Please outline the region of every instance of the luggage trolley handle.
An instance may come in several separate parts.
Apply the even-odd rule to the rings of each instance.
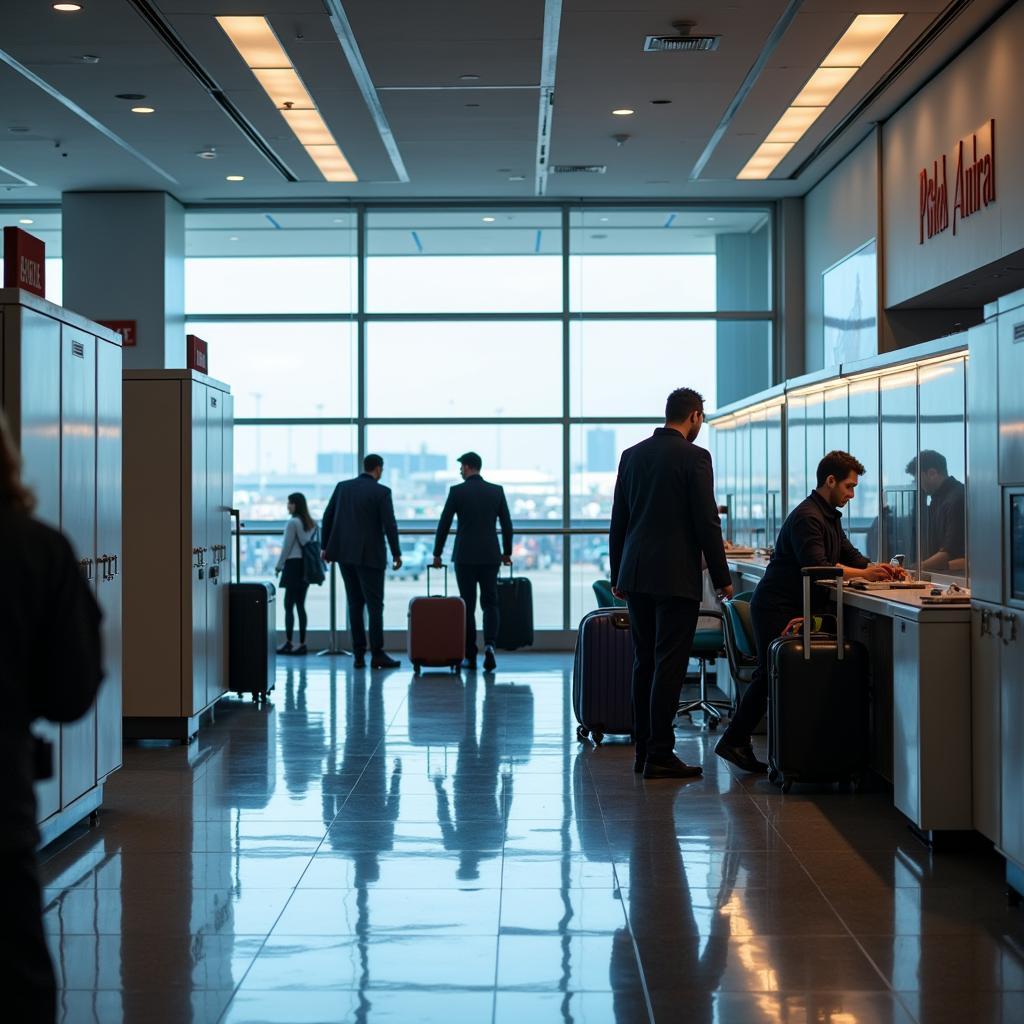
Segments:
[[[447,565],[443,565],[436,571],[443,571],[444,575],[444,591],[443,596],[448,597],[448,569]],[[427,592],[428,597],[432,596],[431,593],[430,586],[431,572],[435,567],[428,563],[426,576]]]
[[[843,571],[839,566],[821,566],[802,568],[803,584],[803,630],[804,660],[811,660],[811,634],[812,630],[811,597],[812,582],[819,580],[836,579],[837,656],[838,660],[843,660],[844,656],[843,591],[842,581]]]

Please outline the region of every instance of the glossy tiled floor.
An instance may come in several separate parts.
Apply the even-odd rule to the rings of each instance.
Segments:
[[[968,1024],[1024,1021],[1024,916],[1005,905],[998,858],[987,854],[931,855],[911,836],[886,795],[781,794],[765,781],[735,774],[711,753],[708,737],[686,723],[680,730],[679,753],[706,766],[703,781],[647,783],[631,774],[632,748],[580,749],[574,737],[567,656],[504,656],[495,680],[357,672],[343,659],[284,660],[270,707],[230,699],[191,746],[126,750],[125,767],[110,782],[101,822],[49,856],[44,868],[46,919],[60,981],[62,1019],[70,1024],[245,1022],[501,1022],[796,1024]]]

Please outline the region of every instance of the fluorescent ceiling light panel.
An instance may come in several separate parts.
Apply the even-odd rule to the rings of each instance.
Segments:
[[[334,182],[354,182],[358,179],[297,73],[266,18],[258,16],[222,16],[217,20],[287,124],[326,180]]]
[[[904,16],[900,14],[863,14],[857,16],[832,50],[821,63],[822,67],[861,67]]]
[[[855,17],[839,40],[811,76],[797,96],[738,175],[738,179],[752,180],[767,178],[793,145],[797,143],[900,21],[903,14],[863,14]]]
[[[792,106],[787,109],[766,138],[765,142],[785,142],[794,143],[798,141],[814,122],[824,111],[826,107],[802,107]]]
[[[249,68],[291,68],[291,62],[266,19],[262,17],[248,16],[221,16],[216,19],[246,63]]]
[[[282,115],[295,135],[304,146],[319,145],[334,145],[334,139],[319,113],[314,109],[291,109],[281,111]]]
[[[793,101],[792,106],[826,107],[846,85],[859,69],[855,67],[846,67],[842,68],[832,67],[827,68],[819,67],[811,76],[801,91]]]
[[[764,142],[758,148],[738,175],[737,179],[752,180],[767,178],[793,147],[794,143],[790,142]]]

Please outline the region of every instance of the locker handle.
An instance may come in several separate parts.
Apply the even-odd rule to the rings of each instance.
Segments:
[[[119,575],[119,556],[115,554],[111,556],[113,563],[113,568],[111,577],[112,579],[118,575]]]
[[[89,558],[82,558],[79,562],[80,567],[84,570],[86,580],[91,581],[93,578],[93,559]]]
[[[979,626],[979,636],[983,637],[987,635],[991,635],[990,612],[986,609],[982,609],[980,613]]]
[[[1008,644],[1017,639],[1017,615],[1013,613],[1005,613],[1005,620],[1009,626],[1009,636],[1004,638],[1004,644]]]
[[[96,565],[102,567],[102,578],[105,582],[110,579],[108,564],[110,559],[108,555],[101,555],[96,558]]]
[[[997,635],[995,633],[996,639],[1002,640],[1004,636],[1003,623],[1004,625],[1003,612],[991,612],[989,616],[998,620],[999,625]]]

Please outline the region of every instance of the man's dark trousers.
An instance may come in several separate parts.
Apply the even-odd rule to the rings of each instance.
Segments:
[[[499,564],[479,564],[455,562],[455,572],[459,592],[466,606],[466,658],[473,659],[477,653],[475,612],[478,586],[480,593],[480,603],[483,614],[484,645],[494,645],[497,640],[499,621],[497,582]]]
[[[724,736],[726,742],[741,745],[749,743],[751,734],[763,717],[767,708],[769,675],[768,653],[771,642],[780,635],[792,618],[802,615],[802,611],[797,607],[780,606],[774,597],[759,599],[756,590],[751,602],[751,617],[757,651],[758,665]]]
[[[699,601],[684,598],[628,593],[627,603],[634,646],[634,663],[632,684],[635,734],[638,750],[645,750],[648,757],[664,759],[672,755],[675,743],[674,723],[698,619]]]
[[[367,632],[364,623],[364,610],[367,616],[369,625],[369,648],[374,655],[384,650],[383,623],[383,612],[385,571],[361,565],[341,564],[339,568],[344,583],[348,605],[353,651],[356,656],[364,655],[367,649]]]

